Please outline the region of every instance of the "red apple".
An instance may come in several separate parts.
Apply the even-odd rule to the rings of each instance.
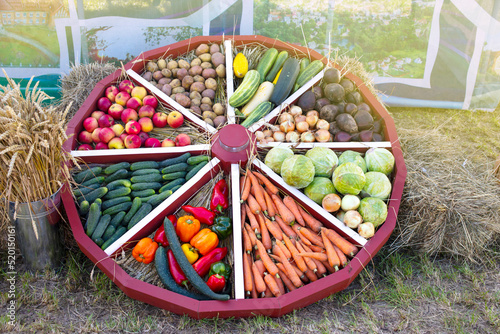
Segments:
[[[145,117],[138,119],[138,122],[140,125],[143,132],[149,132],[153,130],[153,123],[151,119],[152,118]]]
[[[123,123],[126,123],[132,120],[135,121],[139,120],[138,119],[138,115],[137,112],[133,109],[128,108],[124,110],[121,115],[121,119]]]
[[[139,117],[147,117],[152,118],[155,112],[155,110],[152,106],[146,105],[144,105],[140,107],[138,113]]]
[[[125,127],[125,131],[129,134],[136,135],[140,133],[141,131],[141,125],[136,121],[130,121],[126,123]]]
[[[98,121],[99,127],[103,128],[108,127],[112,127],[110,126],[114,125],[114,121],[113,117],[107,114],[104,115],[100,117]]]
[[[98,126],[98,122],[95,118],[91,117],[87,117],[83,122],[83,126],[88,132],[92,133],[99,125]]]
[[[184,118],[182,114],[180,112],[176,111],[173,111],[169,113],[167,120],[168,124],[173,128],[177,128],[181,126],[183,124]]]
[[[92,137],[93,142],[98,143],[100,142],[99,134],[101,130],[101,128],[96,128],[92,133],[91,137]]]
[[[131,97],[131,98],[127,100],[126,106],[127,108],[131,108],[137,110],[142,106],[142,102],[139,98],[135,97]]]
[[[164,147],[173,147],[175,146],[175,142],[171,139],[167,139],[169,138],[163,140],[161,146]]]
[[[123,140],[117,137],[113,137],[108,143],[108,148],[111,149],[124,149],[125,147]]]
[[[105,112],[99,110],[95,110],[97,111],[92,112],[91,117],[96,118],[94,119],[99,120],[99,118],[103,115],[105,115]]]
[[[119,136],[120,140],[121,138],[123,142],[124,141],[126,136],[128,136],[128,133],[125,132],[123,133]]]
[[[105,91],[105,95],[110,101],[114,102],[116,96],[119,92],[118,88],[114,85],[110,85],[112,86],[107,87]]]
[[[161,112],[158,112],[153,115],[152,120],[155,127],[157,127],[162,128],[166,126],[168,122],[168,117],[165,113]],[[143,108],[145,107],[147,106],[143,106]]]
[[[98,144],[97,142],[95,149],[97,150],[108,149],[108,145],[107,144],[103,142],[99,142]]]
[[[118,93],[115,98],[115,102],[123,106],[126,106],[127,102],[130,98],[130,94],[126,92],[122,91]]]
[[[176,146],[184,146],[189,145],[191,144],[191,140],[189,136],[186,134],[182,133],[176,136],[175,141]]]
[[[107,112],[109,108],[112,104],[112,102],[106,97],[102,97],[98,100],[97,104],[97,108],[102,111],[105,112]]]
[[[80,132],[78,136],[78,138],[79,142],[83,143],[87,143],[88,144],[92,143],[92,137],[91,133],[85,130],[81,132]]]
[[[154,138],[148,138],[145,143],[145,147],[161,147],[161,143],[158,139]]]
[[[139,136],[137,135],[128,135],[125,139],[124,143],[126,148],[139,148],[141,145],[141,140]]]
[[[99,138],[101,142],[102,143],[107,144],[111,139],[115,137],[115,135],[114,131],[110,128],[102,128],[100,132],[99,133]]]
[[[108,114],[112,116],[115,120],[119,120],[124,109],[123,106],[117,103],[113,103],[108,110]]]
[[[144,145],[146,140],[150,137],[149,136],[146,132],[141,131],[138,135],[141,139],[141,145]]]
[[[124,131],[124,126],[120,124],[116,123],[118,124],[114,124],[111,128],[117,137],[119,137]]]
[[[83,144],[79,146],[77,150],[93,150],[92,146],[88,144]]]
[[[140,99],[142,102],[143,98],[147,95],[147,92],[145,88],[140,86],[137,86],[133,88],[130,94],[131,94],[132,97],[136,97]]]
[[[127,80],[122,80],[119,84],[119,90],[123,92],[127,92],[129,95],[134,87],[133,84],[130,80],[125,79]]]
[[[146,95],[142,100],[143,101],[143,105],[149,105],[153,107],[155,110],[158,106],[158,101],[154,96],[150,95]]]

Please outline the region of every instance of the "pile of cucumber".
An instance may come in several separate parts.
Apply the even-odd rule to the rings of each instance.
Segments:
[[[180,156],[160,161],[121,162],[105,167],[98,166],[90,168],[73,175],[73,180],[79,185],[73,190],[86,233],[94,242],[104,250],[135,225],[197,173],[204,166],[209,163],[210,157],[206,155],[191,156],[189,152]]]

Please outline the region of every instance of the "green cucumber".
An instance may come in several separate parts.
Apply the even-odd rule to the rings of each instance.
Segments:
[[[189,171],[185,178],[187,182],[190,178],[191,178],[206,165],[208,164],[208,161],[204,161],[196,165],[196,167]]]
[[[109,239],[115,232],[116,231],[116,227],[110,224],[109,224],[103,235],[102,234],[102,239],[105,241]]]
[[[115,205],[126,202],[131,202],[132,200],[130,196],[119,196],[121,197],[117,197],[107,200],[105,200],[102,204],[102,209],[105,210]]]
[[[181,187],[182,187],[182,185],[178,185],[176,186],[171,189],[172,193],[173,193]]]
[[[82,216],[88,213],[90,208],[90,203],[87,201],[85,200],[80,203],[79,210],[80,215]]]
[[[104,241],[100,236],[99,238],[92,239],[100,248],[104,242]]]
[[[130,169],[131,171],[135,171],[141,169],[151,169],[153,168],[158,169],[159,167],[159,163],[155,161],[141,161],[139,162],[135,162],[130,165]]]
[[[239,107],[245,105],[253,96],[257,90],[260,84],[260,74],[255,70],[248,71],[243,80],[236,90],[229,98],[229,104],[233,107]]]
[[[187,181],[183,178],[179,178],[170,182],[169,182],[160,188],[158,192],[161,193],[167,190],[171,190],[172,188],[176,186],[182,185]]]
[[[73,191],[72,192],[75,197],[79,197],[83,196],[100,187],[101,185],[98,183],[94,183],[94,184],[87,186],[83,186],[73,189]]]
[[[293,88],[295,82],[299,73],[300,68],[298,60],[294,58],[288,58],[285,62],[283,66],[282,71],[279,77],[272,94],[270,100],[274,105],[279,106],[282,102],[286,100]]]
[[[196,165],[204,161],[208,161],[210,160],[210,156],[204,155],[197,155],[199,156],[194,156],[190,157],[187,161],[187,164],[192,165]]]
[[[163,192],[162,193],[157,195],[150,199],[149,199],[147,203],[151,204],[153,208],[154,208],[160,204],[169,197],[173,193],[172,190],[168,190]]]
[[[180,156],[173,158],[169,158],[164,160],[160,162],[160,167],[165,167],[180,163],[184,162],[188,161],[187,160],[191,155],[189,152],[187,153],[185,153]]]
[[[265,79],[267,75],[273,66],[278,56],[278,50],[274,48],[269,48],[263,55],[260,59],[256,68],[257,71],[260,75],[260,79],[259,84],[261,84]]]
[[[121,179],[127,179],[129,176],[129,172],[125,169],[119,169],[119,170],[110,175],[106,177],[106,180],[105,180],[107,184],[111,183],[113,181]]]
[[[178,171],[180,172],[176,172],[167,174],[163,174],[162,176],[162,180],[165,181],[169,181],[174,180],[179,178],[183,178],[186,176],[187,172],[185,171]]]
[[[92,178],[86,181],[81,184],[82,186],[87,187],[97,183],[100,184],[104,182],[105,178],[104,176],[98,176],[93,178]]]
[[[246,128],[250,127],[253,124],[261,119],[265,116],[271,111],[272,107],[272,103],[268,101],[264,101],[259,104],[254,110],[254,111],[240,124]]]
[[[110,175],[121,169],[129,169],[130,167],[130,163],[128,162],[121,162],[108,166],[104,171],[104,172],[106,175]]]
[[[132,205],[131,207],[125,216],[123,220],[123,223],[128,224],[137,211],[138,211],[142,204],[142,202],[141,198],[137,197],[135,197],[132,203]]]
[[[73,176],[74,181],[77,183],[81,183],[88,179],[98,176],[102,171],[102,167],[93,167],[88,169],[87,169],[78,173]]]
[[[120,187],[128,187],[130,188],[132,183],[127,179],[120,179],[112,181],[111,182],[106,185],[106,186],[110,191],[116,189]]]
[[[287,51],[285,50],[280,52],[279,52],[273,65],[271,69],[267,75],[265,79],[267,81],[273,82],[280,69],[281,69],[284,63],[288,57],[289,56]]]
[[[108,214],[100,217],[98,224],[93,233],[91,238],[94,240],[94,239],[101,238],[109,224],[111,220],[111,216]]]
[[[164,220],[164,227],[165,233],[171,249],[180,267],[184,273],[187,279],[191,282],[192,286],[200,292],[208,297],[218,300],[222,300],[224,301],[229,300],[230,296],[226,294],[218,294],[212,291],[205,282],[198,274],[192,266],[188,260],[182,249],[179,241],[174,227],[171,221],[166,217]]]
[[[162,175],[158,174],[149,174],[147,175],[134,176],[129,180],[133,183],[156,182],[161,182],[162,180]]]
[[[162,186],[162,184],[158,182],[143,182],[139,183],[135,183],[131,185],[131,189],[135,191],[148,189],[152,189],[156,190],[161,188]]]
[[[114,215],[110,223],[110,225],[117,227],[118,226],[121,224],[123,219],[126,214],[126,211],[121,211]]]
[[[132,172],[131,176],[136,176],[152,174],[159,174],[160,172],[160,170],[158,169],[140,169],[133,172]]]
[[[161,171],[162,174],[166,174],[175,172],[184,171],[188,168],[189,165],[187,163],[183,162],[181,163],[180,163],[168,166],[163,168]],[[191,159],[190,157],[189,159]]]
[[[125,187],[120,187],[122,188],[118,188],[107,193],[104,197],[105,200],[113,199],[114,198],[126,196],[130,194],[131,192],[131,188]]]
[[[108,192],[108,189],[105,187],[100,187],[90,192],[82,197],[82,201],[85,200],[89,202],[89,203],[93,203],[96,199],[104,197]]]
[[[300,63],[299,65],[300,69],[299,74],[299,76],[301,72],[307,68],[307,67],[310,63],[310,59],[308,58],[302,58],[299,63]]]
[[[324,65],[322,61],[318,60],[315,60],[309,64],[304,70],[300,72],[295,82],[294,87],[294,92],[304,85],[309,81],[324,68]]]
[[[124,202],[110,207],[103,211],[103,214],[108,214],[110,215],[117,214],[121,211],[128,211],[132,205],[132,202]]]
[[[101,202],[100,204],[98,200],[90,205],[89,214],[87,221],[86,233],[89,237],[93,235],[95,228],[96,230],[97,225],[102,214],[101,211]]]
[[[145,197],[140,197],[140,198],[143,203],[147,203],[150,199],[155,197],[156,195],[157,194]]]
[[[121,226],[120,227],[116,229],[115,233],[107,240],[105,241],[101,247],[101,249],[105,250],[107,248],[113,243],[116,241],[123,235],[127,232],[127,229],[125,227]]]
[[[155,195],[156,193],[154,189],[143,189],[145,190],[133,191],[132,190],[132,194],[131,192],[132,197],[145,197]]]
[[[152,205],[148,203],[144,203],[134,215],[129,222],[127,228],[129,230],[139,222],[153,210]]]

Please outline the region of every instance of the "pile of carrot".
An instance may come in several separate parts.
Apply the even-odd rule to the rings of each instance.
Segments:
[[[336,271],[348,263],[348,257],[354,256],[359,249],[333,230],[324,227],[322,223],[307,212],[289,195],[281,196],[277,187],[264,175],[256,171],[247,170],[245,175],[241,177],[240,183],[241,191],[241,216],[244,252],[243,257],[244,285],[247,298],[254,298],[279,296]]]

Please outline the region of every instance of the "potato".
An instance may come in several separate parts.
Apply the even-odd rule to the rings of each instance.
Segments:
[[[205,78],[204,78],[200,75],[196,75],[194,76],[194,80],[195,82],[199,82],[203,83],[205,82]]]
[[[337,106],[333,104],[328,104],[321,108],[319,115],[319,118],[331,122],[335,121],[336,116],[338,115],[339,111]]]
[[[153,80],[153,85],[159,89],[161,90],[164,84],[158,83],[155,84]]]
[[[207,78],[205,82],[205,86],[207,89],[211,89],[215,91],[217,88],[217,81],[213,78]]]
[[[209,97],[203,97],[201,101],[202,104],[207,104],[213,107],[213,102],[211,98]]]
[[[188,97],[181,93],[177,93],[176,95],[175,93],[175,101],[179,103],[182,106],[186,108],[189,108],[191,103],[191,101]]]
[[[168,84],[173,80],[170,78],[166,78],[165,77],[161,78],[158,82],[158,83],[164,85],[164,84]]]
[[[180,86],[178,87],[176,87],[172,89],[172,94],[183,93],[185,92],[185,88]]]
[[[188,73],[187,69],[183,68],[179,68],[179,70],[177,72],[176,77],[181,81],[182,81],[184,77],[188,75]]]
[[[171,70],[175,68],[178,68],[178,64],[177,61],[173,60],[170,60],[167,64],[167,69],[170,69]]]
[[[213,66],[211,62],[202,62],[200,66],[204,69],[211,68],[213,68]]]
[[[172,93],[172,86],[171,88],[170,84],[165,84],[161,89],[166,95],[170,96]]]
[[[202,96],[201,96],[200,92],[196,91],[191,91],[190,94],[190,98],[193,99],[197,99],[201,100]]]
[[[167,67],[167,63],[165,59],[159,59],[157,62],[158,68],[161,70],[165,69]]]
[[[315,94],[310,90],[305,92],[298,98],[297,105],[305,112],[309,111],[314,109],[316,101]]]
[[[161,72],[161,71],[158,70],[154,72],[152,76],[155,81],[159,81],[162,77],[163,79],[163,76]]]
[[[346,113],[341,113],[343,114],[339,114],[336,118],[336,122],[338,126],[341,130],[351,134],[357,132],[358,132],[358,127],[356,122],[354,118],[350,115]]]
[[[173,77],[177,77],[177,73],[179,69],[180,68],[174,68],[170,71],[172,71],[172,75]]]
[[[200,66],[202,62],[201,59],[197,58],[194,58],[191,62],[191,64],[190,62],[191,67],[198,66]]]
[[[170,69],[166,68],[165,69],[161,69],[163,70],[161,71],[163,76],[166,77],[170,78],[171,76],[172,78],[172,71]]]
[[[142,76],[145,80],[150,81],[151,81],[153,77],[152,73],[148,71],[149,72],[145,72]]]
[[[195,115],[196,113],[196,115],[201,117],[202,113],[201,108],[200,110],[199,106],[195,106],[191,105],[191,108],[190,108]]]
[[[191,101],[191,106],[200,106],[201,104],[201,100],[197,98],[192,98]]]
[[[215,125],[212,119],[208,118],[204,118],[203,120],[208,124],[212,126],[216,126]]]
[[[193,91],[201,92],[200,93],[205,90],[205,86],[204,83],[199,82],[195,82],[191,85],[190,89],[191,93]]]
[[[192,76],[188,75],[186,75],[182,80],[182,87],[183,87],[187,90],[189,90],[190,86],[194,83],[194,80]]]
[[[356,121],[357,125],[360,130],[367,130],[373,127],[374,120],[372,116],[369,112],[365,110],[360,110],[362,111],[359,111],[355,114],[354,119]]]
[[[215,70],[211,68],[208,68],[203,70],[202,75],[205,79],[212,78],[216,78],[217,75]]]
[[[219,52],[220,52],[220,48],[219,45],[214,43],[215,44],[210,45],[210,53],[213,54]]]
[[[198,46],[195,51],[196,56],[200,56],[202,54],[207,53],[211,50],[210,49],[208,45],[203,43]]]
[[[221,65],[217,66],[216,70],[217,76],[221,78],[225,78],[226,76],[226,68],[224,64],[219,64]]]
[[[200,60],[203,62],[210,62],[212,58],[212,55],[209,53],[206,53],[199,55]]]
[[[212,54],[211,58],[212,64],[215,66],[213,67],[217,67],[222,64],[225,64],[225,58],[223,54],[219,52],[215,52],[217,53]]]
[[[215,98],[215,91],[211,89],[206,89],[201,93],[202,97],[207,97],[211,99],[212,100],[216,99]]]
[[[215,103],[212,107],[213,111],[218,115],[224,115],[226,110],[225,111],[225,107],[220,103]]]
[[[202,69],[200,65],[194,65],[196,66],[192,66],[188,71],[189,75],[193,76],[193,77],[197,75],[201,75],[203,69]]]
[[[205,118],[215,119],[217,116],[213,111],[207,110],[205,111],[203,111],[202,117]]]
[[[214,126],[218,128],[220,126],[226,123],[226,117],[224,116],[218,116],[212,121],[214,122]]]
[[[200,107],[201,110],[204,111],[212,111],[212,109],[211,105],[205,104],[201,104]]]
[[[180,80],[176,78],[177,79],[173,79],[170,83],[170,86],[173,88],[179,87],[181,86],[181,82]]]
[[[150,72],[154,72],[158,70],[159,68],[156,62],[150,61],[146,64],[146,70]]]
[[[178,66],[181,68],[188,70],[191,66],[190,67],[190,63],[189,63],[185,60],[184,59],[180,59],[178,62]]]

